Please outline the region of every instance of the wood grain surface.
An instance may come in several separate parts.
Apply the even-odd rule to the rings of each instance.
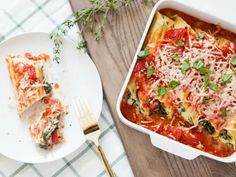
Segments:
[[[104,93],[117,128],[119,132],[134,174],[137,177],[212,177],[236,177],[236,167],[235,163],[228,164],[219,162],[203,157],[199,157],[191,161],[183,159],[158,149],[151,145],[150,138],[146,135],[143,134],[128,127],[120,122],[116,112],[116,104],[117,98],[124,81],[145,27],[147,20],[153,6],[147,6],[143,4],[139,0],[135,0],[129,7],[120,9],[117,14],[112,14],[105,28],[105,36],[98,42],[96,42],[94,36],[86,31],[84,35],[88,45],[89,52],[99,71],[103,83]],[[88,0],[70,0],[74,12],[78,10],[89,6]]]

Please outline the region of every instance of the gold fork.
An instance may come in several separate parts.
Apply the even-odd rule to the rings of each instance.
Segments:
[[[100,154],[102,160],[110,177],[115,177],[115,176],[107,159],[101,145],[99,143],[99,137],[101,133],[98,123],[96,118],[92,112],[86,100],[82,98],[80,98],[76,100],[75,99],[74,104],[75,110],[79,118],[79,121],[85,135],[85,138],[94,142]]]

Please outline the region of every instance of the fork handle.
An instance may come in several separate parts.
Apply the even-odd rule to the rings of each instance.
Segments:
[[[108,161],[102,148],[99,144],[98,146],[98,149],[99,151],[104,164],[110,177],[115,177],[115,176]]]

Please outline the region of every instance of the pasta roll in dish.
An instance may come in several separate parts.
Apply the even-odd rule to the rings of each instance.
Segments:
[[[236,43],[230,40],[232,33],[213,25],[182,13],[171,9],[165,9],[156,13],[142,48],[138,54],[136,62],[121,105],[121,111],[127,119],[146,128],[185,144],[220,157],[230,156],[236,149],[236,49]]]

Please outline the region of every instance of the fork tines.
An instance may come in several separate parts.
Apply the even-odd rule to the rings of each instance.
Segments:
[[[99,130],[99,126],[98,126],[96,118],[90,110],[90,109],[86,100],[82,98],[80,98],[76,101],[74,101],[75,107],[75,109],[80,118],[79,121],[85,135],[95,131],[98,130]]]

